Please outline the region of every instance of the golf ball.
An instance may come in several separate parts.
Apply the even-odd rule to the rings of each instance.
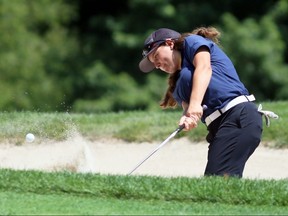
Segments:
[[[33,142],[35,138],[35,137],[32,133],[28,133],[26,136],[26,141],[29,142]]]

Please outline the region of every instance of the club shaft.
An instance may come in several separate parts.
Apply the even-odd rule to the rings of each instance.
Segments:
[[[138,163],[136,167],[129,172],[128,175],[130,175],[140,166],[147,160],[156,152],[168,142],[171,138],[175,137],[175,135],[181,131],[184,127],[185,126],[181,126],[178,128],[167,138],[155,149],[147,156],[139,163]]]

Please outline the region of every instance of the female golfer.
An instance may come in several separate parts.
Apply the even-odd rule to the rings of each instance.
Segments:
[[[255,99],[253,95],[249,95],[248,91],[240,80],[234,67],[231,61],[218,45],[218,39],[220,35],[216,28],[211,27],[207,28],[202,27],[196,29],[190,33],[181,34],[171,29],[163,28],[156,30],[145,40],[143,52],[143,58],[139,64],[140,71],[149,72],[156,68],[161,70],[169,74],[168,85],[167,91],[160,105],[163,108],[174,107],[178,105],[182,106],[184,111],[179,124],[185,126],[184,130],[188,131],[196,127],[200,120],[205,123],[209,132],[206,138],[209,143],[208,159],[204,175],[214,175],[242,177],[245,164],[248,159],[260,143],[262,132],[262,119],[261,114],[257,110],[257,106],[253,102]]]

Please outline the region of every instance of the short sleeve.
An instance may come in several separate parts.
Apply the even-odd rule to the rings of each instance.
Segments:
[[[191,35],[185,38],[185,43],[184,48],[185,46],[185,52],[187,56],[187,58],[191,60],[195,58],[194,57],[198,49],[203,46],[206,46],[210,51],[211,53],[211,50],[214,45],[213,41],[210,40],[197,35]]]

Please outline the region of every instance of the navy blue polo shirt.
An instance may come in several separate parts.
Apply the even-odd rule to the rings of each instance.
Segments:
[[[201,105],[207,105],[207,109],[203,112],[202,121],[209,115],[216,110],[222,108],[230,101],[234,98],[241,95],[247,95],[250,93],[248,91],[240,80],[238,75],[235,69],[233,64],[226,54],[212,41],[197,35],[191,35],[186,37],[184,41],[184,48],[182,54],[182,65],[173,95],[173,96],[180,107],[183,101],[189,104],[191,94],[192,86],[192,80],[195,68],[192,62],[197,51],[201,46],[205,46],[209,49],[211,58],[212,76],[208,87]]]

